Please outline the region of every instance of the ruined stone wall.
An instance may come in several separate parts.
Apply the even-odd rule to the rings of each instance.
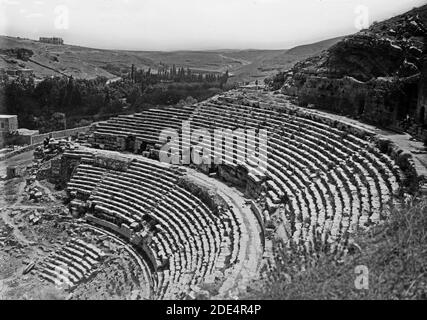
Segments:
[[[406,152],[402,149],[395,143],[387,139],[378,136],[374,136],[372,141],[379,150],[383,153],[388,155],[396,164],[402,172],[400,178],[403,189],[401,191],[407,192],[411,194],[415,194],[418,192],[420,183],[422,183],[427,177],[425,177],[417,171],[414,162],[412,154]]]
[[[0,156],[0,161],[3,161],[10,158],[26,152],[34,150],[38,145],[29,145],[7,153],[3,155]]]
[[[157,266],[155,257],[153,253],[148,244],[149,240],[146,234],[142,234],[135,232],[127,227],[126,225],[118,226],[115,224],[107,221],[103,219],[99,218],[92,214],[86,214],[86,221],[95,225],[101,227],[122,237],[126,239],[135,246],[145,259],[146,262],[150,262],[147,264],[152,272],[157,272]]]
[[[57,183],[61,188],[64,188],[73,175],[74,171],[81,162],[81,158],[76,156],[76,157],[63,156],[60,160],[59,169],[57,172],[58,174],[54,176],[52,175],[51,179]],[[57,166],[54,165],[55,169],[57,169],[58,169],[58,164],[56,164]]]
[[[217,194],[215,190],[210,189],[206,186],[202,186],[189,176],[183,176],[178,181],[178,185],[188,191],[195,196],[205,203],[212,212],[217,215],[219,214],[221,210],[225,210],[228,209],[228,206],[224,199]]]
[[[222,165],[218,165],[218,171],[217,173],[219,178],[234,185],[235,186],[241,188],[246,188],[247,182],[248,173],[246,168],[239,166]]]
[[[114,157],[110,155],[107,156],[103,155],[95,155],[93,159],[93,164],[96,166],[107,169],[111,169],[117,171],[126,171],[134,159],[122,157]]]
[[[31,136],[31,140],[30,144],[36,144],[41,143],[47,138],[52,138],[56,139],[65,138],[76,136],[81,133],[88,133],[91,128],[91,126],[84,126],[86,127],[82,127],[71,129],[65,130],[52,132],[38,135]]]

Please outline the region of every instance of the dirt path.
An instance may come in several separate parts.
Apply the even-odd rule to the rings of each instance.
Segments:
[[[14,231],[12,231],[14,236],[17,241],[23,245],[30,245],[34,244],[33,242],[28,240],[22,233],[19,229],[17,225],[14,223],[13,219],[9,216],[8,211],[4,211],[1,215],[2,219],[6,225],[10,227]]]
[[[21,181],[18,186],[17,197],[16,201],[11,204],[4,203],[3,201],[1,202],[2,208],[0,215],[5,224],[13,229],[13,234],[17,241],[23,245],[30,245],[35,244],[31,241],[29,241],[19,229],[18,226],[14,223],[13,218],[10,217],[9,213],[14,210],[18,210],[30,208],[35,208],[32,206],[21,206],[21,204],[24,199],[24,194],[26,185],[26,181]]]
[[[18,241],[19,242],[24,245],[28,245],[33,244],[32,242],[27,239],[26,238],[19,229],[16,225],[13,220],[9,215],[10,209],[11,210],[21,208],[19,205],[22,203],[23,199],[23,195],[26,184],[24,180],[19,184],[18,193],[18,197],[17,199],[12,205],[8,206],[8,210],[2,210],[1,216],[3,220],[6,225],[13,229],[13,233],[15,237]]]
[[[36,61],[32,59],[27,59],[31,62],[39,66],[55,72],[61,75],[69,78],[70,76],[63,72],[51,67]]]
[[[221,54],[219,54],[220,57],[224,59],[228,59],[239,63],[243,66],[249,65],[253,63],[252,62],[247,60],[236,58],[235,58]]]
[[[5,177],[6,175],[6,170],[8,166],[26,166],[30,165],[33,161],[34,157],[33,158],[34,151],[32,150],[17,155],[13,157],[0,161],[0,177]]]
[[[14,208],[20,205],[22,202],[24,198],[24,194],[26,183],[25,181],[24,181],[20,183],[19,186],[17,194],[18,194],[17,200],[10,206],[10,208]]]

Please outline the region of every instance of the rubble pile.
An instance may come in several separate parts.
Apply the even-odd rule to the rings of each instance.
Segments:
[[[37,180],[37,174],[39,169],[42,164],[42,160],[36,159],[33,163],[27,167],[27,171],[26,184],[24,191],[28,198],[28,200],[34,203],[38,203],[43,202],[43,194],[42,190],[38,185],[36,182]]]
[[[30,222],[30,223],[35,224],[37,224],[42,218],[42,214],[38,211],[34,211],[34,212],[30,214],[28,218]]]
[[[26,172],[27,176],[26,181],[26,185],[24,190],[28,198],[28,200],[34,203],[43,203],[49,201],[48,197],[44,194],[43,190],[38,181],[44,180],[50,177],[52,170],[52,161],[59,158],[67,150],[74,147],[74,142],[65,139],[57,140],[52,138],[45,140],[42,146],[37,147],[34,153],[34,162],[26,168]]]
[[[43,161],[47,161],[52,159],[61,154],[68,148],[73,144],[70,140],[63,139],[57,140],[52,138],[50,139],[46,139],[43,144],[42,146],[37,147],[34,153],[34,157],[37,159],[42,159]]]

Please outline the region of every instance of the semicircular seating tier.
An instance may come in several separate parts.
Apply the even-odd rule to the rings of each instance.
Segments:
[[[235,90],[189,107],[169,107],[163,110],[150,110],[136,115],[116,117],[95,127],[93,146],[98,147],[126,150],[137,152],[138,148],[127,148],[126,143],[116,138],[119,134],[125,140],[131,138],[148,143],[160,145],[165,142],[159,141],[159,132],[166,128],[180,129],[184,120],[190,121],[192,130],[203,128],[211,130],[218,129],[255,129],[258,133],[262,128],[268,131],[267,144],[258,148],[266,149],[268,162],[267,170],[261,172],[249,163],[245,163],[246,168],[262,185],[256,200],[264,207],[266,216],[279,212],[289,224],[291,244],[296,250],[308,252],[326,248],[333,251],[342,249],[348,241],[349,236],[359,228],[378,222],[381,218],[382,211],[399,192],[402,179],[402,172],[389,156],[380,152],[370,139],[372,135],[361,130],[350,131],[338,120],[324,119],[314,112],[294,106],[283,96],[264,92]],[[225,158],[225,164],[233,167],[235,159]]]
[[[101,157],[87,149],[86,151],[76,150],[67,151],[64,156],[79,157],[80,161],[74,170],[71,178],[66,187],[71,199],[70,207],[79,210],[83,207],[88,220],[115,232],[135,244],[147,245],[145,253],[152,262],[152,273],[156,274],[154,288],[155,298],[162,299],[185,298],[199,292],[201,284],[225,281],[220,277],[243,260],[240,251],[242,235],[242,219],[229,209],[214,211],[197,197],[179,185],[178,181],[184,172],[179,168],[141,157],[131,156],[111,160],[112,156],[108,154]]]

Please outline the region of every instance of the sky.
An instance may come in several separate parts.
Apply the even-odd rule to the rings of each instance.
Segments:
[[[6,35],[37,39],[41,36],[56,36],[63,37],[66,43],[96,48],[135,50],[201,50],[224,49],[286,49],[295,46],[353,33],[375,21],[380,21],[402,13],[415,7],[427,4],[427,0],[60,0],[0,0],[0,35]]]

